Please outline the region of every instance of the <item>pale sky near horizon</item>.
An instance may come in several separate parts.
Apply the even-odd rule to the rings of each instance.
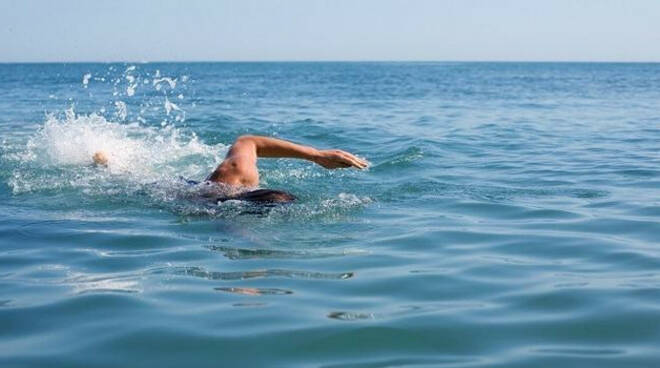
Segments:
[[[0,62],[43,61],[309,61],[339,60],[546,61],[660,61],[660,0],[454,0],[325,0],[249,0],[223,1],[201,0],[176,1],[166,0],[125,0],[103,1],[66,0],[58,1],[36,0],[0,0]]]

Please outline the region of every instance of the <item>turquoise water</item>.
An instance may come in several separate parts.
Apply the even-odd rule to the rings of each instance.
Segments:
[[[7,367],[40,366],[59,367],[199,366],[352,367],[653,367],[660,363],[660,64],[520,63],[152,63],[144,64],[0,64],[0,365]],[[260,160],[263,186],[288,190],[301,199],[293,205],[257,211],[238,202],[214,206],[196,199],[198,192],[177,178],[203,179],[222,158],[233,139],[244,133],[270,135],[320,147],[346,149],[370,160],[369,171],[327,171],[310,163],[287,160]],[[100,148],[112,153],[108,169],[91,168],[91,153]]]

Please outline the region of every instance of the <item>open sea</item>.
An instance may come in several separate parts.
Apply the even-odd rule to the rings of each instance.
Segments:
[[[0,64],[0,367],[660,367],[660,64],[560,63],[363,63],[220,63]],[[371,161],[370,170],[327,170],[308,162],[283,159],[260,159],[262,187],[288,190],[300,198],[295,204],[263,209],[235,201],[215,204],[199,200],[194,189],[179,178],[203,180],[222,159],[232,141],[241,134],[269,135],[317,147],[345,149]],[[109,168],[92,167],[91,155],[100,148],[111,153]]]

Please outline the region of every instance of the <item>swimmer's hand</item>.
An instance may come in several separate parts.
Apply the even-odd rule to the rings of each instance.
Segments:
[[[101,166],[107,166],[108,164],[108,158],[107,154],[103,151],[96,151],[93,155],[92,157],[94,164]]]
[[[312,161],[325,168],[330,169],[354,167],[358,169],[364,169],[368,167],[369,163],[365,160],[345,151],[334,149],[329,150],[320,150],[312,159]]]

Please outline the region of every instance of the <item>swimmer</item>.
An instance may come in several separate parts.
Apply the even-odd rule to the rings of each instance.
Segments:
[[[214,199],[219,202],[233,199],[264,203],[286,203],[295,200],[295,196],[283,191],[268,189],[256,189],[259,184],[259,174],[257,166],[257,158],[261,157],[282,158],[295,158],[311,161],[327,169],[350,168],[364,169],[368,167],[368,162],[345,151],[335,149],[321,150],[308,146],[304,146],[283,140],[269,137],[245,135],[238,138],[230,148],[225,158],[209,176],[205,179],[207,183],[215,183],[224,186],[235,194],[221,196]],[[92,158],[95,165],[108,167],[108,154],[103,151],[96,151]],[[190,184],[198,184],[196,181],[186,180]]]
[[[232,187],[239,187],[256,188],[259,184],[259,174],[257,166],[257,158],[261,157],[280,158],[294,158],[307,160],[315,163],[327,169],[348,168],[364,169],[368,167],[368,162],[347,152],[335,149],[321,150],[270,137],[245,135],[238,138],[230,148],[225,158],[218,166],[206,179],[207,181],[226,185]],[[256,189],[223,199],[236,199],[254,202],[279,203],[285,203],[295,200],[294,196],[284,191],[265,189]],[[223,197],[217,200],[222,201]]]

